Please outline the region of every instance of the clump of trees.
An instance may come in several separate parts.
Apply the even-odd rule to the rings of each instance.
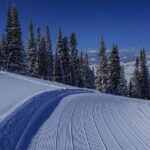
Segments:
[[[2,36],[0,44],[0,66],[1,70],[5,70],[11,72],[26,75],[43,79],[48,80],[55,81],[74,86],[89,88],[94,88],[94,72],[89,68],[88,58],[87,54],[83,54],[80,56],[78,51],[77,44],[76,33],[72,32],[69,39],[63,35],[60,26],[58,29],[57,36],[57,40],[56,51],[57,52],[53,53],[49,27],[47,24],[45,29],[45,33],[43,36],[41,33],[40,27],[38,27],[36,37],[35,32],[32,20],[30,20],[28,28],[29,33],[28,34],[28,39],[27,46],[24,46],[22,39],[22,35],[21,28],[19,20],[19,15],[15,5],[11,7],[8,3],[7,14],[7,18],[6,31],[4,35]]]
[[[53,52],[49,26],[47,24],[46,26],[44,35],[42,35],[40,27],[38,26],[36,36],[32,20],[30,20],[28,28],[28,37],[27,46],[23,43],[22,39],[22,35],[18,12],[16,6],[14,5],[11,7],[8,3],[7,12],[7,21],[5,29],[5,34],[3,34],[0,43],[0,69],[11,72],[25,75],[39,78],[47,80],[55,81],[74,86],[89,88],[93,89],[95,88],[99,91],[104,93],[108,93],[116,95],[128,96],[136,98],[150,99],[150,77],[146,61],[145,51],[143,48],[140,52],[140,55],[136,58],[135,69],[132,77],[128,86],[124,73],[124,68],[121,64],[117,45],[113,45],[109,56],[107,56],[105,43],[103,37],[102,38],[100,43],[99,54],[99,62],[97,66],[96,72],[96,76],[95,78],[94,69],[89,68],[88,54],[81,52],[79,54],[77,40],[75,32],[71,33],[69,38],[63,35],[60,27],[58,28],[56,49],[55,53]]]
[[[140,54],[140,56],[136,58],[135,69],[133,75],[133,76],[130,80],[129,86],[127,83],[124,73],[124,68],[122,65],[121,67],[118,49],[119,48],[115,45],[113,45],[109,58],[108,57],[106,54],[106,49],[105,44],[103,38],[102,39],[100,43],[99,54],[99,62],[97,66],[97,68],[95,84],[97,90],[104,93],[108,93],[116,95],[128,96],[136,98],[149,99],[150,99],[150,77],[149,72],[146,61],[145,50],[143,49],[141,49]]]

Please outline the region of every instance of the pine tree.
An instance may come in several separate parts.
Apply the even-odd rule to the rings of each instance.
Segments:
[[[57,43],[55,57],[53,72],[54,72],[53,75],[54,81],[55,81],[59,82],[64,83],[64,72],[61,59],[62,57],[62,50],[63,48],[62,35],[60,27],[58,30],[57,37]]]
[[[65,37],[63,37],[62,40],[63,45],[61,53],[61,59],[60,57],[62,66],[63,69],[64,77],[64,82],[65,84],[69,84],[70,82],[70,73],[69,68],[70,68],[69,64],[70,66],[69,61],[69,52],[68,43],[68,39]]]
[[[90,78],[89,73],[90,70],[88,64],[88,60],[87,56],[88,58],[87,54],[86,52],[86,54],[83,58],[83,64],[82,73],[82,77],[83,83],[85,88],[90,88],[90,84],[89,81],[90,83],[89,78]]]
[[[87,78],[87,83],[86,87],[92,89],[96,88],[95,87],[95,77],[92,71],[89,66],[88,54],[86,52],[85,58],[85,62],[86,66],[85,64],[86,68],[86,72],[87,76],[86,74]]]
[[[62,77],[63,75],[62,74],[63,70],[62,72],[62,67],[59,56],[58,57],[58,53],[57,50],[56,50],[54,62],[53,75],[53,80],[57,82],[61,82],[62,83],[64,81]]]
[[[149,96],[150,88],[150,81],[149,76],[150,78],[149,73],[149,71],[147,65],[146,64],[146,60],[145,51],[143,48],[140,53],[140,67],[141,81],[141,98],[146,99],[150,98]]]
[[[45,47],[46,45],[47,59],[47,72],[48,74],[47,75],[49,80],[53,80],[53,56],[52,49],[52,45],[50,37],[50,33],[48,25],[47,24],[46,29],[45,44],[46,44]]]
[[[109,66],[108,81],[108,87],[107,92],[113,94],[118,95],[118,91],[119,81],[121,68],[120,65],[120,60],[118,51],[118,47],[114,45],[113,46],[110,56],[109,61]]]
[[[78,86],[79,84],[79,60],[78,56],[77,43],[76,36],[74,32],[72,33],[71,34],[70,39],[70,43],[71,57],[70,55],[71,59],[71,85],[74,86]]]
[[[41,42],[41,30],[39,26],[37,29],[37,44]]]
[[[105,44],[103,38],[104,37],[102,37],[99,50],[99,59],[100,57],[99,63],[97,67],[96,78],[96,89],[101,92],[106,92],[107,90],[107,84],[108,74],[107,65],[108,65],[106,53],[106,49]]]
[[[83,87],[93,89],[95,86],[95,78],[93,73],[89,66],[88,58],[88,54],[86,53],[85,57],[81,51],[79,62],[80,67],[79,74],[79,87]]]
[[[84,82],[83,84],[84,80],[83,82],[84,78],[84,59],[83,52],[81,51],[79,59],[79,85],[78,86],[82,88],[84,87]]]
[[[37,59],[36,57],[37,65],[37,70],[38,70],[39,66],[39,53],[40,47],[41,37],[42,39],[41,35],[41,31],[40,27],[37,28],[37,32],[36,45],[36,55]],[[37,72],[38,72],[38,71],[37,71]]]
[[[7,42],[9,48],[7,48],[11,51],[9,51],[8,66],[8,70],[11,72],[22,74],[27,74],[27,69],[25,56],[25,52],[23,47],[22,38],[21,28],[20,26],[18,14],[17,10],[15,6],[13,6],[12,10],[11,23],[11,27],[10,31],[11,37],[11,41]],[[7,31],[7,35],[8,37],[8,33]]]
[[[42,38],[41,39],[39,50],[39,57],[38,61],[39,59],[39,64],[38,73],[40,77],[40,78],[45,79],[47,79],[47,74],[48,76],[47,69],[47,64],[48,66],[47,61],[47,53],[46,49],[45,38],[44,37]]]
[[[13,40],[12,33],[12,29],[13,31],[12,24],[12,17],[10,3],[8,0],[7,11],[7,21],[5,29],[6,33],[6,40],[7,46],[7,50],[6,55],[7,53],[6,64],[6,69],[8,70],[9,65],[9,61],[10,57],[12,54],[11,50],[12,48],[12,38]]]
[[[137,98],[141,98],[141,74],[139,68],[139,57],[137,57],[136,60],[135,66],[135,70],[133,74],[133,76],[130,81],[130,93],[129,93],[131,97]]]
[[[95,89],[95,78],[96,80],[94,68],[93,66],[92,69],[90,71],[90,75],[91,83],[90,81],[91,85],[91,88],[94,89]]]
[[[41,30],[39,26],[37,29],[37,36],[36,43],[37,55],[38,57],[39,48],[41,40]]]
[[[7,59],[7,47],[5,35],[2,35],[1,44],[0,48],[1,50],[1,54],[0,59],[1,67],[4,71],[6,69]]]
[[[125,78],[124,72],[124,68],[125,67],[121,66],[121,70],[119,82],[118,93],[118,94],[123,96],[127,96],[128,90],[127,86],[127,82]]]
[[[132,87],[132,82],[131,78],[129,83],[128,90],[128,96],[131,97],[133,96],[132,90],[133,92]]]
[[[32,21],[30,19],[29,28],[29,35],[28,44],[27,53],[27,57],[29,68],[29,72],[30,76],[32,76],[37,77],[38,73],[38,64],[37,60],[38,62],[37,55],[36,44],[34,34]]]

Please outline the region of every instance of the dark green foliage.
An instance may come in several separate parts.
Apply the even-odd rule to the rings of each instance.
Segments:
[[[139,62],[140,69],[141,83],[141,98],[146,99],[150,98],[149,96],[150,96],[149,94],[150,90],[150,81],[149,76],[150,78],[149,73],[149,71],[147,66],[146,64],[146,60],[145,51],[143,48],[140,53],[140,64]]]
[[[64,83],[66,84],[70,84],[70,69],[69,71],[70,67],[70,63],[69,52],[68,43],[68,39],[65,37],[63,37],[62,40],[63,45],[61,55],[61,62],[64,75]]]
[[[141,98],[141,93],[142,95],[141,90],[142,90],[141,87],[141,76],[139,64],[139,57],[137,57],[136,60],[135,66],[135,70],[133,74],[133,76],[130,81],[130,96],[136,98]]]
[[[108,62],[106,54],[106,49],[105,44],[103,38],[104,37],[102,37],[99,50],[99,59],[100,59],[98,64],[97,66],[96,79],[95,83],[96,81],[96,89],[101,92],[106,92],[107,90],[107,84],[108,74],[108,70],[107,65],[108,67]]]
[[[63,48],[62,35],[60,27],[58,30],[57,37],[57,43],[55,56],[54,65],[53,71],[54,81],[55,81],[59,82],[64,83],[64,73],[61,57],[62,59],[62,50]]]
[[[123,65],[122,67],[121,65],[121,70],[119,82],[118,91],[118,95],[127,96],[128,92],[127,82],[125,78],[124,69]]]
[[[119,82],[121,70],[120,61],[118,50],[118,47],[115,45],[114,44],[110,55],[109,62],[109,66],[108,71],[109,69],[108,78],[108,87],[107,92],[113,94],[118,95],[118,92]]]
[[[8,49],[7,58],[7,70],[11,72],[22,74],[27,74],[26,61],[25,56],[25,52],[23,47],[22,38],[21,28],[20,26],[18,14],[17,10],[15,6],[13,6],[12,9],[12,15],[10,12],[10,7],[8,7],[8,18],[9,18],[6,26],[7,44],[7,51]]]
[[[71,61],[71,71],[70,69],[71,73],[71,85],[74,86],[78,86],[79,84],[79,60],[78,56],[77,43],[76,36],[74,32],[72,33],[71,34],[70,39],[70,43],[71,57],[70,55],[71,59],[70,57]]]
[[[43,38],[45,37],[41,38],[39,49],[39,55],[38,62],[39,64],[38,69],[38,73],[41,79],[47,79],[47,74],[48,76],[47,69],[47,64],[48,66],[47,61],[47,53],[46,49],[45,38]]]
[[[64,81],[63,76],[62,72],[63,74],[62,67],[59,56],[58,55],[57,51],[56,50],[54,62],[53,75],[53,80],[57,82],[61,82],[62,83]]]
[[[46,29],[45,42],[47,57],[47,79],[52,80],[53,80],[53,60],[52,45],[50,35],[50,33],[48,25],[47,24]]]
[[[30,76],[34,76],[35,78],[38,74],[38,63],[37,52],[35,39],[34,34],[33,25],[31,20],[30,19],[29,28],[29,37],[28,41],[27,56],[28,64],[29,68],[29,72]]]
[[[12,34],[12,27],[13,29],[12,24],[12,18],[11,14],[12,16],[11,11],[10,3],[8,0],[7,13],[7,21],[5,29],[6,33],[7,48],[7,54],[6,67],[7,71],[8,69],[10,61],[9,63],[9,61],[12,47],[12,37],[13,39]]]
[[[6,70],[7,62],[7,46],[6,39],[4,35],[2,35],[2,37],[0,47],[0,66],[2,70]]]

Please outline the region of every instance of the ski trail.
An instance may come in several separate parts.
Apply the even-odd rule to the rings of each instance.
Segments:
[[[33,150],[35,149],[37,150],[42,148],[44,150],[48,149],[52,150],[56,149],[56,142],[57,128],[59,127],[57,127],[59,123],[59,119],[61,116],[63,112],[64,110],[65,112],[66,107],[69,105],[70,101],[66,101],[68,100],[64,101],[60,101],[62,102],[60,103],[58,108],[55,109],[55,115],[52,114],[50,118],[51,119],[46,120],[44,124],[43,123],[43,127],[42,125],[39,130],[32,140],[28,148],[29,149]],[[49,141],[52,141],[50,142],[48,142],[48,141],[49,138]],[[50,129],[50,133],[49,131]]]
[[[32,140],[28,148],[29,149],[46,149],[44,150],[48,149],[55,150],[60,148],[61,149],[67,149],[67,147],[69,147],[68,150],[69,149],[73,146],[70,144],[71,139],[71,132],[70,123],[70,119],[69,119],[65,119],[65,115],[67,115],[71,118],[70,113],[67,112],[73,112],[72,107],[73,109],[76,102],[77,104],[77,101],[74,102],[74,105],[73,103],[70,99],[73,95],[77,95],[81,93],[87,93],[87,91],[85,90],[77,90],[76,92],[74,91],[67,95],[63,97],[63,101],[59,104],[59,107],[55,109],[54,113],[55,115],[52,114],[49,119],[48,118],[36,134],[34,138]],[[62,135],[68,136],[68,134],[70,138],[68,138],[66,139],[70,141],[69,142],[65,141],[66,142],[64,145],[64,136]],[[67,127],[64,128],[64,123]],[[70,95],[72,96],[69,96]],[[46,140],[43,140],[44,139]]]
[[[136,150],[136,149],[129,139],[128,138],[124,133],[120,127],[114,119],[112,113],[110,109],[110,106],[112,106],[114,102],[110,102],[109,104],[107,103],[105,103],[105,108],[109,111],[105,112],[105,116],[109,117],[108,118],[107,121],[110,129],[115,136],[118,142],[122,145],[122,149],[127,150],[125,149],[135,150]]]
[[[96,102],[96,100],[93,104],[92,111],[92,118],[94,125],[94,126],[96,130],[99,135],[102,145],[103,148],[104,146],[104,150],[107,150],[107,146],[105,144],[100,132],[99,131],[94,118],[94,105]],[[103,149],[102,147],[101,149]]]
[[[57,131],[56,146],[56,150],[63,150],[61,149],[68,150],[73,150],[72,141],[71,126],[71,117],[78,102],[78,100],[76,101],[74,101],[71,103],[69,105],[62,114],[59,120],[58,128]]]
[[[130,118],[128,114],[126,114],[126,111],[128,110],[124,110],[126,106],[125,104],[123,108],[122,106],[119,102],[118,105],[116,107],[120,115],[128,125],[130,129],[131,128],[133,130],[137,137],[139,137],[144,144],[145,145],[150,149],[150,145],[149,140],[146,139],[146,138],[141,131],[137,126],[133,120],[135,119],[131,118]]]
[[[134,149],[146,150],[144,149],[148,150],[148,148],[134,132],[132,129],[133,128],[130,128],[120,115],[116,108],[116,103],[112,103],[114,104],[109,105],[112,116],[118,125],[119,127],[126,136],[134,146],[136,148]]]
[[[83,114],[83,108],[85,107],[87,100],[84,100],[84,99],[78,103],[78,107],[76,107],[72,116],[71,123],[72,121],[71,125],[72,123],[72,133],[73,141],[72,139],[73,144],[73,148],[74,150],[78,149],[87,150],[89,148],[85,133],[83,125],[83,121],[82,118],[84,117]]]
[[[24,131],[24,132],[17,144],[16,148],[14,149],[27,149],[28,146],[32,137],[35,135],[39,128],[44,122],[48,117],[49,119],[50,114],[54,111],[55,107],[59,104],[60,100],[65,96],[71,93],[71,91],[63,91],[59,93],[53,97],[49,98],[49,101],[44,104],[42,104],[38,110],[33,116],[30,120],[30,121],[25,130]],[[27,138],[28,140],[28,141],[26,140]]]
[[[103,101],[101,100],[99,101],[97,101],[94,105],[94,117],[95,123],[97,127],[97,128],[99,131],[99,133],[101,133],[102,138],[106,146],[106,149],[109,150],[113,150],[111,149],[117,150],[121,150],[120,146],[118,144],[110,132],[110,131],[107,126],[105,122],[101,111],[102,107],[101,101]],[[105,99],[103,98],[104,101]]]
[[[94,123],[93,115],[92,113],[95,101],[96,100],[92,100],[93,97],[90,95],[88,96],[90,100],[88,100],[88,101],[84,108],[83,119],[84,126],[88,141],[89,141],[90,149],[93,150],[99,150],[104,149],[104,150],[106,149],[97,130]]]

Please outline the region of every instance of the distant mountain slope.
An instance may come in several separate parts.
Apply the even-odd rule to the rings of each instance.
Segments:
[[[125,50],[127,51],[122,51],[118,52],[120,53],[120,57],[121,63],[124,65],[125,69],[125,75],[128,82],[129,82],[129,80],[132,76],[134,69],[136,55],[137,57],[139,52],[137,51],[131,51]],[[98,50],[92,50],[88,51],[88,53],[90,66],[95,68],[96,71],[96,65],[98,62],[99,58],[98,54]],[[147,61],[147,65],[148,65],[150,71],[150,52],[146,52]],[[107,50],[107,54],[109,55],[109,53]]]

